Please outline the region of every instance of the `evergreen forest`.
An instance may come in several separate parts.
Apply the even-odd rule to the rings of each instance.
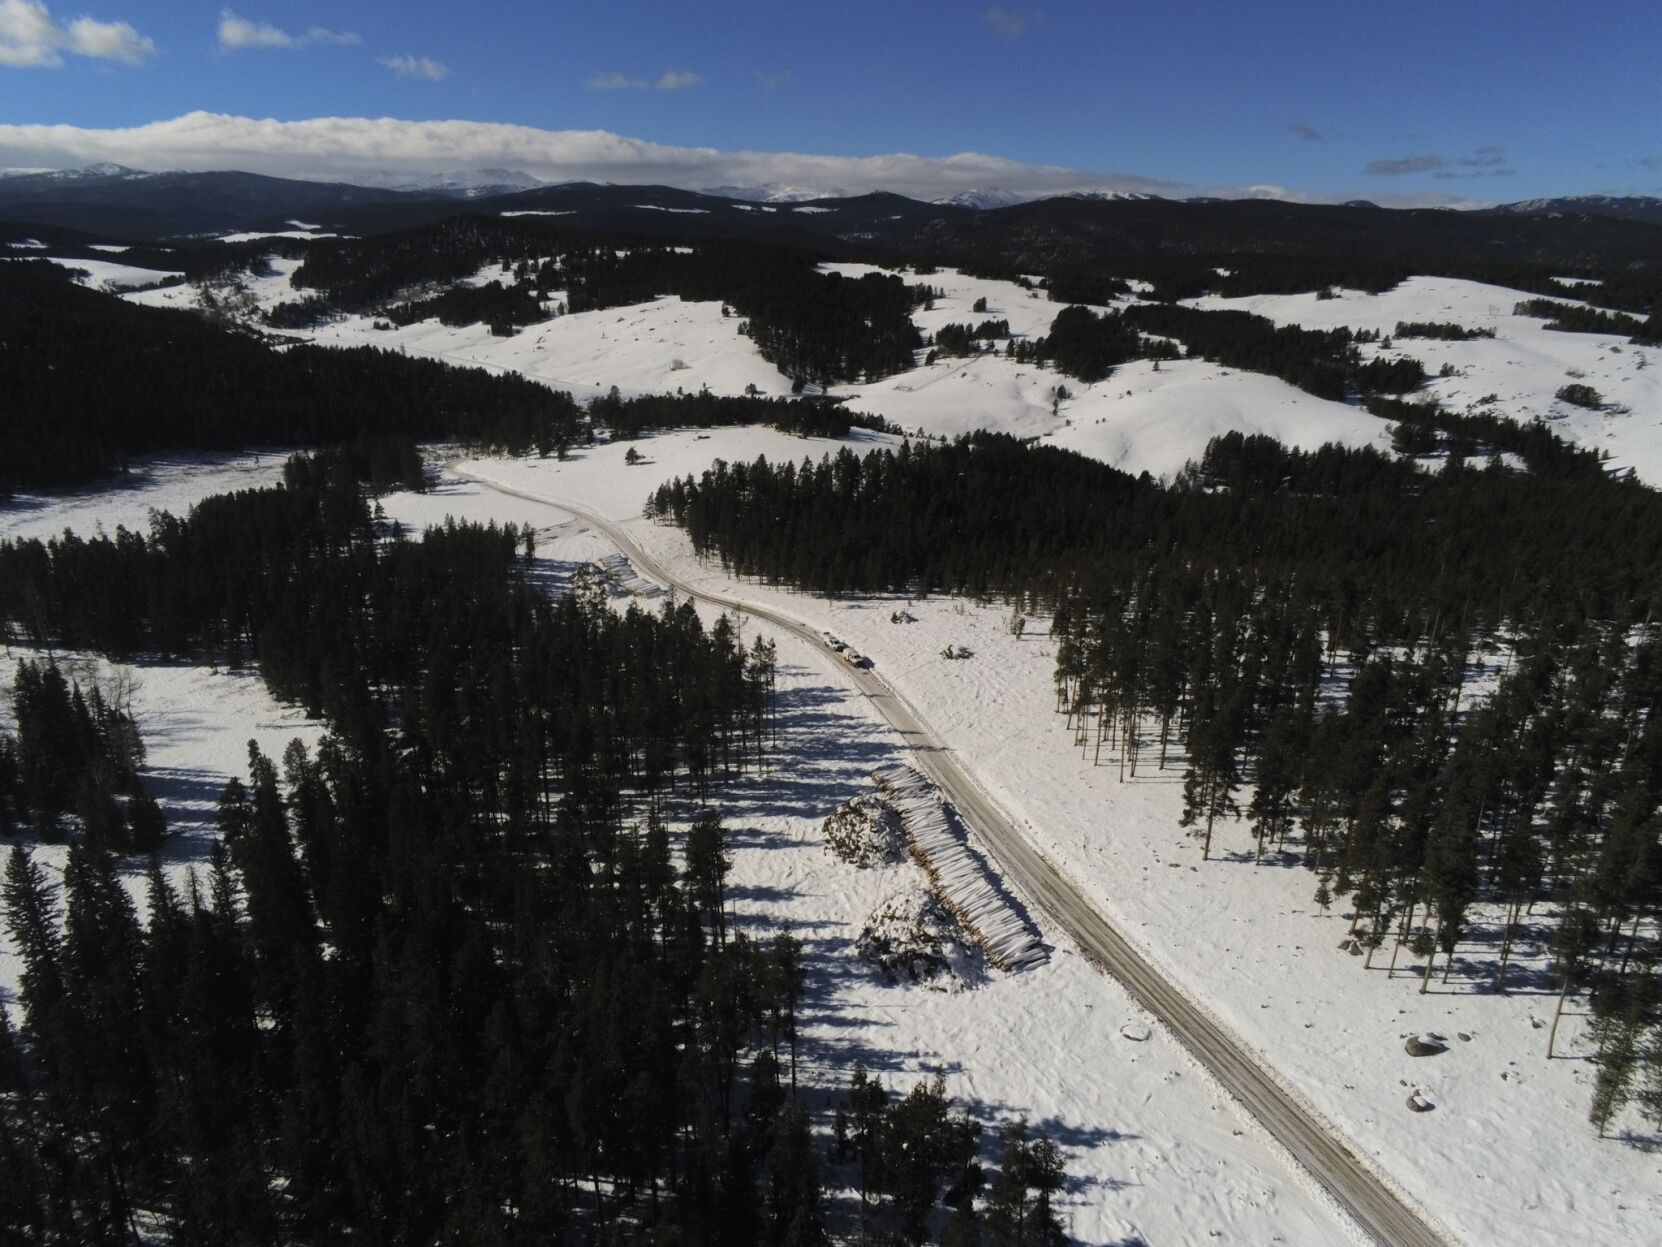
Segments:
[[[953,594],[1010,600],[1016,612],[1049,617],[1057,641],[1055,743],[1134,780],[1139,769],[1183,774],[1183,825],[1206,860],[1220,827],[1246,826],[1255,859],[1297,860],[1312,872],[1317,904],[1351,909],[1351,934],[1368,954],[1417,959],[1423,991],[1440,965],[1446,978],[1456,950],[1505,992],[1510,950],[1522,923],[1550,922],[1556,1002],[1585,989],[1598,1020],[1599,1072],[1590,1115],[1601,1131],[1630,1097],[1662,1122],[1662,1015],[1652,986],[1662,948],[1662,717],[1662,497],[1635,482],[1611,480],[1562,450],[1543,453],[1541,472],[1453,463],[1435,475],[1369,449],[1295,452],[1261,436],[1224,435],[1170,487],[1055,449],[982,433],[952,443],[791,462],[724,463],[659,488],[646,514],[684,527],[696,548],[735,574],[821,593]],[[1492,931],[1471,925],[1477,905],[1502,915]]]
[[[0,830],[14,840],[0,882],[8,933],[24,963],[18,1015],[0,1006],[0,1238],[53,1243],[641,1243],[824,1244],[830,1194],[857,1183],[864,1224],[897,1242],[924,1242],[943,1220],[959,1242],[1059,1244],[1060,1157],[1053,1143],[1013,1122],[984,1170],[979,1129],[936,1080],[898,1096],[859,1069],[842,1097],[833,1149],[816,1140],[798,1081],[797,1013],[805,984],[801,946],[790,934],[746,931],[726,884],[732,856],[720,802],[724,778],[766,763],[776,658],[764,638],[745,648],[727,616],[707,628],[689,603],[618,613],[587,592],[551,599],[526,576],[536,539],[528,530],[449,524],[414,538],[378,521],[366,497],[363,456],[334,451],[292,457],[279,486],[210,498],[183,519],[159,513],[148,533],[0,543],[0,622],[13,642],[257,668],[274,694],[325,719],[328,736],[270,758],[250,743],[246,772],[220,793],[211,860],[177,887],[153,852],[162,833],[135,772],[143,724],[48,664],[24,661],[16,674],[17,737],[0,736]],[[61,884],[35,861],[21,834],[71,841]],[[148,881],[136,907],[120,875],[149,852]],[[678,847],[666,818],[690,810],[691,826]]]

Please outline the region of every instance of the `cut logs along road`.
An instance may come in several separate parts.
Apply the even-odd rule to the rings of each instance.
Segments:
[[[843,672],[912,749],[917,766],[937,784],[1015,889],[1071,938],[1088,958],[1118,981],[1177,1038],[1374,1240],[1389,1247],[1447,1247],[1452,1240],[1350,1150],[1336,1132],[1276,1079],[1245,1047],[1126,939],[1090,897],[1047,860],[900,693],[873,668],[855,668],[842,661],[816,628],[779,610],[693,586],[659,563],[623,525],[579,503],[527,492],[454,467],[451,473],[488,489],[568,513],[588,523],[632,559],[638,571],[692,599],[761,619],[815,647]]]

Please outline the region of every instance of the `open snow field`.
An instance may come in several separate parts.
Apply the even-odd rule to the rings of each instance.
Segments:
[[[1038,437],[1130,472],[1170,478],[1201,453],[1210,439],[1228,431],[1268,434],[1290,445],[1312,449],[1324,443],[1389,446],[1387,425],[1357,407],[1314,397],[1276,378],[1224,368],[1199,360],[1162,363],[1158,371],[1146,360],[1122,366],[1104,381],[1088,384],[993,354],[948,358],[876,382],[836,387],[834,393],[848,395],[850,408],[884,416],[905,430],[950,437],[981,429],[994,429],[1025,437]],[[973,278],[949,269],[926,276],[905,278],[941,291],[932,308],[915,310],[913,320],[930,338],[945,324],[1008,320],[1013,337],[1043,337],[1062,305],[1049,302],[1042,291],[999,280]],[[884,270],[862,265],[842,264],[825,266],[852,278]],[[1071,396],[1053,404],[1053,393],[1062,384]],[[984,313],[973,310],[980,299],[987,300]]]
[[[1546,1035],[1556,997],[1549,980],[1544,926],[1533,930],[1515,954],[1505,995],[1496,992],[1487,970],[1457,957],[1451,980],[1418,994],[1417,960],[1404,949],[1392,976],[1388,944],[1369,969],[1337,948],[1350,923],[1342,903],[1325,915],[1313,904],[1314,876],[1273,854],[1255,868],[1244,826],[1222,828],[1208,864],[1179,827],[1181,760],[1120,784],[1116,756],[1095,769],[1075,751],[1052,706],[1053,647],[1039,619],[1019,641],[1005,629],[1009,608],[944,599],[826,599],[733,582],[716,567],[699,565],[683,533],[633,518],[632,528],[651,552],[692,583],[780,608],[836,634],[872,658],[1056,863],[1097,898],[1124,930],[1383,1172],[1463,1241],[1470,1243],[1651,1242],[1662,1219],[1662,1176],[1653,1157],[1657,1142],[1631,1115],[1616,1124],[1635,1133],[1627,1140],[1598,1140],[1586,1119],[1593,1071],[1586,1059],[1585,1002],[1572,1001],[1560,1031],[1558,1060],[1545,1060]],[[766,451],[771,436],[754,430],[717,430],[703,440],[675,433],[645,443],[650,463],[634,470],[621,467],[622,447],[602,447],[572,464],[494,460],[466,465],[475,474],[526,492],[566,498],[622,520],[638,517],[641,502],[656,481],[700,467],[715,455],[735,461]],[[1446,1035],[1450,1049],[1438,1057],[1411,1058],[1402,1049],[1407,1035]],[[1494,940],[1496,914],[1478,914],[1469,942]],[[945,644],[967,646],[975,657],[948,663],[938,655]],[[1404,1103],[1417,1090],[1436,1106],[1430,1113],[1411,1114]],[[503,496],[503,518],[532,518],[521,501]],[[917,622],[889,622],[901,604]],[[1176,1239],[1196,1240],[1190,1222]]]
[[[1630,468],[1652,485],[1662,482],[1662,349],[1633,346],[1626,337],[1547,330],[1541,318],[1513,316],[1513,307],[1530,295],[1476,282],[1448,278],[1414,277],[1380,296],[1340,289],[1333,299],[1318,299],[1315,294],[1268,295],[1234,299],[1211,297],[1188,301],[1200,308],[1242,310],[1312,330],[1346,326],[1391,335],[1399,321],[1453,321],[1469,329],[1494,329],[1496,338],[1449,342],[1427,339],[1398,339],[1386,354],[1406,354],[1421,360],[1432,379],[1425,393],[1455,412],[1494,395],[1494,411],[1524,423],[1540,417],[1569,441],[1609,454],[1612,468]],[[1556,391],[1573,381],[1593,386],[1603,396],[1608,410],[1591,411],[1555,400]],[[1452,364],[1457,376],[1436,377],[1444,364]],[[1577,302],[1554,296],[1553,302]]]
[[[100,532],[113,536],[117,527],[147,534],[152,509],[183,515],[199,500],[217,494],[269,485],[281,479],[286,450],[225,455],[185,452],[133,461],[128,478],[119,484],[47,494],[22,494],[0,502],[0,540],[47,539],[61,534],[66,528],[88,537]]]
[[[40,259],[86,274],[76,279],[82,284],[113,293],[152,283],[171,276],[181,276],[177,271],[149,269],[112,261],[83,258],[63,258],[48,256],[26,255],[12,258]]]
[[[526,328],[509,338],[495,338],[483,324],[451,329],[435,320],[375,331],[372,318],[342,316],[305,335],[322,345],[372,345],[499,371],[517,372],[582,400],[605,394],[614,384],[626,395],[707,389],[721,394],[741,394],[751,385],[766,395],[789,395],[791,382],[758,355],[748,338],[738,335],[739,316],[722,317],[719,302],[686,302],[671,295],[648,303],[561,316]],[[480,280],[495,280],[500,274],[493,266],[480,274]]]

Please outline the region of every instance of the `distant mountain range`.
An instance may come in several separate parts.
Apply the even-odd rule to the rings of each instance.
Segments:
[[[199,245],[228,232],[288,231],[296,218],[336,233],[368,235],[463,214],[558,218],[560,227],[668,238],[762,238],[848,258],[997,256],[1033,269],[1063,261],[1146,254],[1320,253],[1361,257],[1479,259],[1503,263],[1662,267],[1662,198],[1587,196],[1525,201],[1482,210],[1385,209],[1360,200],[1331,206],[1272,200],[1170,199],[1140,194],[1090,191],[1033,200],[999,188],[969,191],[932,204],[884,192],[847,196],[776,184],[695,191],[668,187],[582,183],[544,184],[522,171],[489,168],[419,178],[389,173],[372,185],[277,178],[241,172],[145,172],[107,163],[68,171],[15,171],[0,180],[0,241],[25,237],[30,229],[78,230],[92,240]]]
[[[1662,198],[1634,195],[1623,196],[1589,195],[1581,196],[1524,200],[1499,206],[1492,211],[1522,215],[1555,216],[1586,214],[1662,225]]]

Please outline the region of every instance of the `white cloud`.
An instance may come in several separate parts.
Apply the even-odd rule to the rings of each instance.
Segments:
[[[354,32],[334,31],[319,27],[308,28],[304,39],[306,43],[324,45],[360,45],[363,39]]]
[[[586,81],[587,89],[600,91],[619,90],[644,90],[649,88],[651,84],[643,79],[632,78],[620,73],[591,74]]]
[[[119,21],[105,22],[84,15],[63,26],[53,18],[45,5],[37,0],[0,0],[0,67],[60,67],[64,51],[87,58],[138,64],[156,55],[154,41],[138,33],[129,23]]]
[[[135,65],[155,55],[154,41],[141,35],[127,22],[100,22],[88,17],[80,17],[71,22],[68,28],[70,49],[78,55],[97,59],[116,60]]]
[[[704,81],[702,75],[689,71],[672,69],[664,72],[654,83],[654,89],[661,91],[676,91],[700,85]]]
[[[398,76],[420,78],[430,81],[440,81],[448,77],[451,71],[446,65],[429,57],[395,56],[381,59],[379,63],[391,70]]]
[[[1001,36],[1007,39],[1019,38],[1027,29],[1028,21],[1022,14],[993,7],[987,9],[983,16],[984,22]]]
[[[754,70],[755,81],[765,90],[776,90],[788,84],[792,79],[792,72],[788,69],[773,71]]]
[[[597,91],[634,90],[676,91],[700,85],[704,80],[701,75],[691,71],[667,69],[655,80],[632,77],[619,73],[591,74],[585,82],[588,89]]]
[[[351,181],[398,173],[406,178],[478,168],[510,168],[550,182],[574,180],[687,187],[783,185],[858,193],[884,189],[928,201],[965,191],[1001,189],[1026,199],[1085,190],[1142,192],[1175,197],[1204,194],[1225,198],[1258,197],[1317,202],[1357,198],[1357,194],[1308,195],[1276,186],[1208,187],[1123,173],[1082,171],[1061,166],[1028,164],[974,151],[936,157],[897,153],[856,157],[670,146],[601,131],[554,131],[499,123],[329,117],[287,122],[198,112],[127,129],[91,129],[62,125],[0,125],[0,167],[68,168],[106,161],[147,169],[217,170],[236,169],[287,177]],[[1435,193],[1369,197],[1387,206],[1473,206],[1471,201]]]
[[[719,185],[751,186],[766,183],[842,188],[852,194],[881,188],[926,199],[978,188],[1002,187],[1025,195],[1096,189],[1181,195],[1193,189],[1183,184],[1123,174],[1089,173],[1058,166],[1034,165],[974,152],[938,157],[901,153],[856,157],[667,146],[603,131],[554,131],[498,123],[355,118],[278,121],[197,112],[128,129],[89,129],[59,125],[0,125],[0,166],[73,167],[106,160],[141,168],[201,170],[239,169],[288,177],[343,179],[391,171],[418,174],[486,167],[518,168],[546,181],[581,180],[666,184],[695,188]]]
[[[218,29],[218,45],[221,51],[260,49],[297,49],[318,45],[355,45],[362,42],[357,34],[313,27],[302,34],[292,34],[273,25],[243,18],[229,8],[221,11]]]

